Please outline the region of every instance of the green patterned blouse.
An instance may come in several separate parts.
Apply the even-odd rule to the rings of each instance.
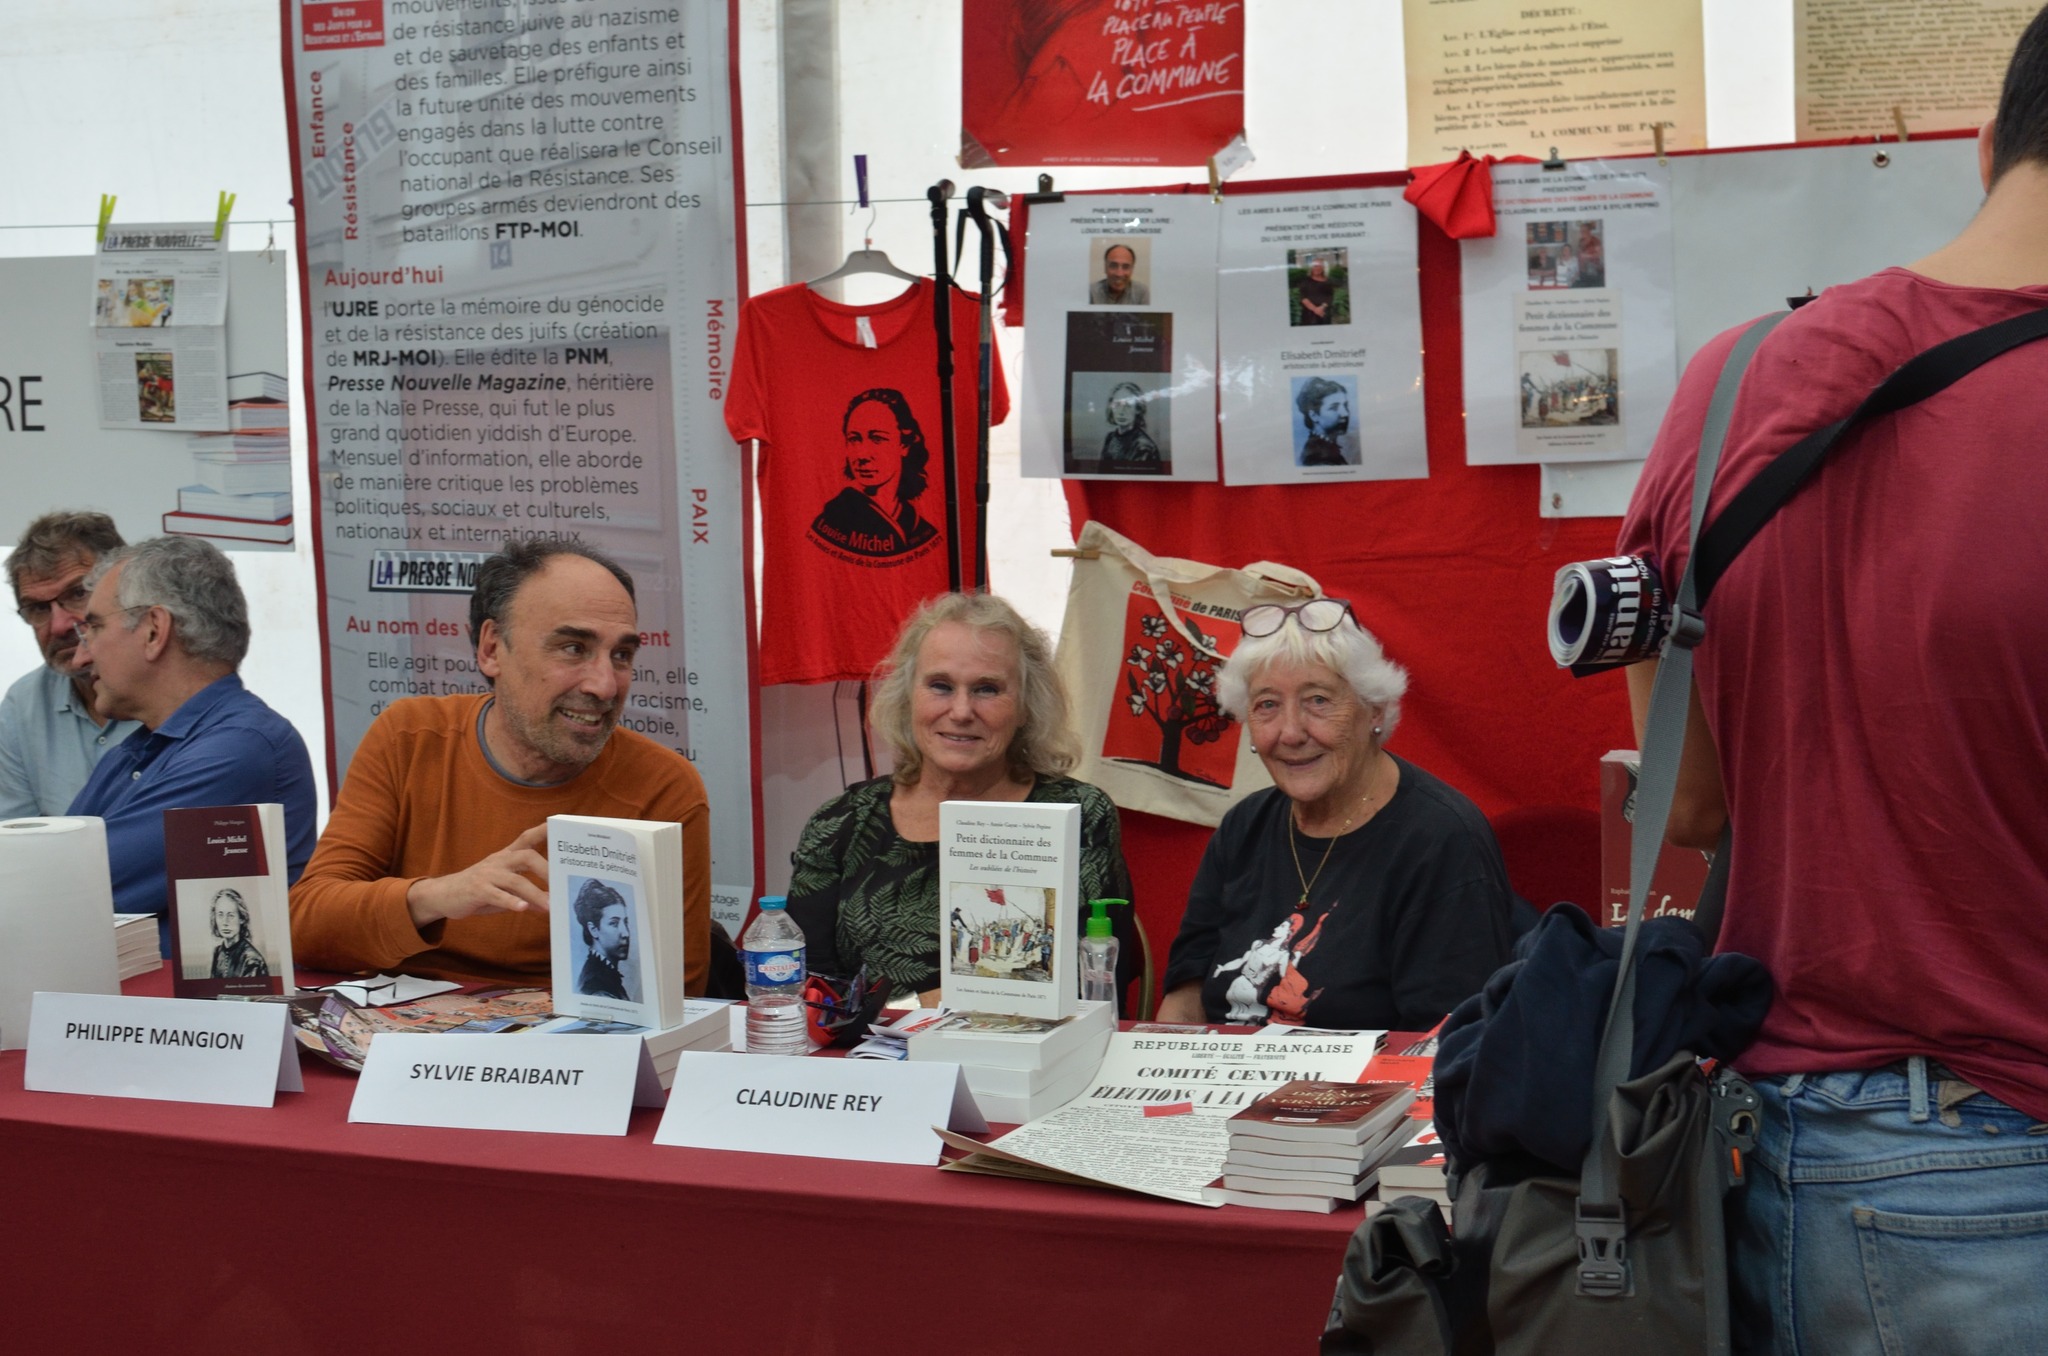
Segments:
[[[788,912],[804,931],[810,972],[845,977],[866,963],[871,976],[885,976],[898,995],[930,990],[939,985],[938,843],[905,841],[896,831],[889,811],[893,782],[887,776],[856,784],[818,810],[807,823],[792,858],[793,871],[788,891]],[[1082,807],[1080,880],[1081,898],[1130,898],[1129,874],[1122,855],[1117,809],[1102,790],[1070,778],[1040,779],[1025,799],[1031,803],[1077,804]]]

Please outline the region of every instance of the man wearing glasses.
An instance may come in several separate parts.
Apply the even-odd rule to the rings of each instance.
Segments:
[[[102,556],[125,545],[111,518],[101,513],[60,511],[45,514],[30,524],[5,562],[20,618],[31,626],[45,663],[14,683],[0,702],[0,819],[63,815],[103,755],[140,727],[132,720],[106,720],[94,710],[91,667],[78,662],[78,624],[87,603],[86,575]]]
[[[79,654],[93,666],[94,700],[103,717],[137,720],[143,728],[102,759],[68,811],[105,820],[116,911],[162,915],[166,908],[164,809],[276,802],[284,806],[288,878],[295,881],[314,850],[317,810],[310,760],[302,738],[289,722],[244,687],[237,672],[251,639],[246,603],[231,563],[217,548],[197,538],[161,536],[105,557],[86,578],[91,591],[78,624]]]

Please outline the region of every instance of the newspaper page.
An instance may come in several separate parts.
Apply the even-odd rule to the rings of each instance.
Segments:
[[[1994,113],[2006,68],[2019,37],[2040,6],[2032,0],[1947,0],[1930,6],[1922,0],[1794,0],[1794,72],[1798,141],[1896,134],[1895,108],[1911,133],[1978,127]]]
[[[1651,150],[1661,121],[1668,149],[1697,149],[1706,146],[1704,49],[1701,0],[1662,0],[1654,4],[1601,0],[1531,5],[1525,0],[1403,0],[1409,115],[1409,164],[1426,165],[1454,159],[1462,148],[1481,154],[1545,156],[1553,148],[1567,158]]]
[[[1216,478],[1215,381],[1217,205],[1204,195],[1080,196],[1034,207],[1031,214],[1023,384],[1022,469],[1025,476],[1097,479],[1154,479],[1212,481]]]
[[[228,428],[226,343],[227,251],[212,222],[109,225],[95,253],[93,275],[93,349],[100,422],[102,428],[221,432]]]
[[[1223,479],[1231,485],[1427,477],[1415,210],[1396,188],[1235,195],[1223,203],[1218,264]]]
[[[1248,1035],[1125,1031],[1116,1033],[1088,1091],[1067,1106],[985,1145],[950,1134],[941,1137],[971,1153],[955,1169],[1047,1179],[1047,1172],[1197,1205],[1216,1205],[1203,1199],[1202,1190],[1219,1176],[1228,1147],[1228,1119],[1269,1090],[1291,1080],[1357,1081],[1385,1032],[1326,1032],[1270,1028]]]
[[[1464,378],[1467,460],[1472,465],[1626,460],[1646,457],[1677,380],[1670,170],[1647,159],[1633,162],[1578,161],[1554,171],[1538,165],[1501,165],[1493,169],[1498,227],[1495,237],[1463,241]]]

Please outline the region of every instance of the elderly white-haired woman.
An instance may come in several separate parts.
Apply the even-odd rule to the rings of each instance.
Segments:
[[[895,995],[921,994],[934,1001],[940,983],[939,806],[948,800],[1072,803],[1082,806],[1080,900],[1057,902],[1082,913],[1089,898],[1131,898],[1115,806],[1101,790],[1066,775],[1079,758],[1066,693],[1053,665],[1049,639],[998,596],[954,593],[938,596],[910,616],[881,668],[869,719],[874,732],[895,756],[892,774],[857,783],[816,811],[799,837],[788,893],[788,913],[803,929],[812,973],[846,976],[865,966],[871,979],[887,978]],[[1134,937],[1120,948],[1118,993],[1141,960]],[[947,964],[972,969],[980,948],[965,938],[949,950]]]
[[[1482,984],[1510,953],[1512,895],[1497,845],[1483,815],[1465,795],[1382,747],[1397,725],[1408,676],[1357,622],[1348,601],[1322,598],[1291,606],[1259,605],[1244,611],[1242,642],[1218,675],[1218,697],[1227,712],[1244,722],[1275,787],[1252,794],[1226,814],[1205,850],[1163,981],[1162,1020],[1290,1023],[1328,1028],[1427,1029]]]

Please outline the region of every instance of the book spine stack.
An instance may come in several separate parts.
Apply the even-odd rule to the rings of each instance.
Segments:
[[[289,434],[288,383],[273,373],[249,373],[230,376],[230,432],[188,434],[188,446],[194,458],[195,483],[180,489],[177,511],[162,515],[165,533],[204,537],[231,544],[289,544],[294,539]]]
[[[1416,1098],[1408,1110],[1407,1137],[1380,1165],[1377,1195],[1384,1201],[1411,1194],[1434,1200],[1448,1213],[1451,1203],[1446,1177],[1446,1158],[1433,1122],[1433,1062],[1436,1049],[1435,1033],[1391,1034],[1384,1052],[1369,1065],[1364,1077],[1405,1082],[1416,1088]]]

